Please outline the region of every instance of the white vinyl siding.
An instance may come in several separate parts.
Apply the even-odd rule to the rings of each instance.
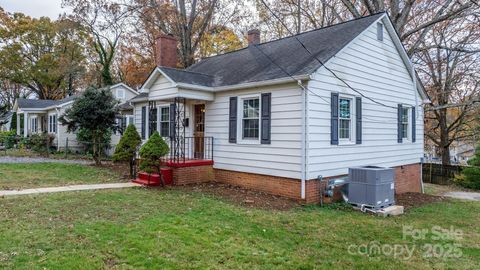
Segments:
[[[152,100],[171,97],[178,93],[178,89],[175,87],[173,87],[173,85],[166,77],[162,76],[160,76],[153,84],[150,88],[149,91],[149,99]]]
[[[340,98],[344,95],[359,96],[356,92],[350,89],[324,68],[320,68],[313,76],[313,80],[309,81],[308,88],[313,93],[308,93],[308,130],[309,134],[308,155],[308,179],[315,179],[320,175],[327,177],[348,174],[348,167],[368,165],[374,165],[387,167],[418,163],[423,155],[423,113],[421,107],[417,107],[416,134],[416,142],[397,143],[397,104],[404,104],[411,107],[421,103],[421,99],[414,87],[410,74],[395,47],[388,31],[383,27],[383,42],[377,41],[377,24],[373,24],[368,29],[328,62],[327,66],[350,85],[366,96],[392,107],[388,108],[377,104],[366,98],[362,98],[362,144],[348,144],[330,145],[330,106],[328,102],[332,91],[340,93]],[[355,133],[352,129],[352,140],[355,141]],[[411,134],[411,124],[407,131]],[[352,120],[355,120],[353,108]],[[356,103],[353,97],[352,106]]]
[[[291,84],[268,87],[260,87],[253,89],[220,92],[215,95],[215,101],[206,103],[205,128],[205,136],[214,136],[214,168],[244,172],[262,174],[300,179],[301,165],[301,130],[302,100],[300,87],[295,83]],[[271,122],[271,144],[233,144],[228,142],[229,98],[235,95],[239,100],[244,96],[257,95],[261,93],[272,93]],[[242,107],[238,107],[238,111],[242,111]],[[241,119],[237,117],[237,125]]]

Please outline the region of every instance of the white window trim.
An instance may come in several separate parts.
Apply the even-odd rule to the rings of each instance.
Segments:
[[[38,133],[38,116],[32,116],[30,119],[30,124],[31,134],[35,134]]]
[[[403,133],[402,136],[402,140],[403,142],[408,141],[406,142],[411,142],[412,137],[412,130],[411,132],[412,123],[411,114],[412,110],[412,106],[406,104],[402,104],[402,110],[405,109],[407,109],[407,132],[406,130],[407,137],[403,137]],[[402,113],[402,121],[403,119],[403,111]],[[403,127],[403,120],[402,122],[402,129]]]
[[[262,132],[261,127],[261,116],[262,108],[261,95],[262,94],[259,93],[255,94],[250,94],[246,95],[238,96],[237,107],[237,144],[255,144],[253,145],[261,144],[261,136]],[[258,98],[259,100],[259,134],[258,139],[243,139],[243,100],[247,99],[251,99],[252,98]]]
[[[355,115],[356,109],[356,102],[355,96],[351,95],[340,94],[338,100],[338,129],[337,131],[338,135],[339,145],[352,145],[356,144],[356,113]],[[340,100],[342,99],[349,99],[350,101],[350,138],[340,138]]]
[[[168,133],[170,133],[170,105],[161,105],[157,106],[157,130],[160,136],[161,136],[164,138],[170,137],[169,136],[167,133],[167,136],[162,136],[161,131],[161,112],[162,108],[167,108],[169,111],[169,119],[167,120],[169,128],[169,132]]]
[[[47,120],[48,126],[48,133],[52,134],[56,134],[56,132],[57,128],[55,128],[55,131],[51,129],[51,127],[53,128],[54,126],[52,122],[51,121],[51,117],[53,116],[57,116],[57,114],[55,113],[50,113],[52,114],[48,114],[48,122]],[[56,125],[58,121],[58,117],[56,117],[54,125],[55,123],[55,127]]]

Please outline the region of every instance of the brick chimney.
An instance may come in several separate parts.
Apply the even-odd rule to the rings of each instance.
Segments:
[[[252,29],[247,32],[247,38],[249,47],[251,45],[255,45],[260,43],[260,31],[257,29]]]
[[[157,66],[160,66],[176,68],[177,66],[177,45],[178,41],[173,35],[169,34],[170,35],[160,34],[156,39],[156,49],[155,53]]]

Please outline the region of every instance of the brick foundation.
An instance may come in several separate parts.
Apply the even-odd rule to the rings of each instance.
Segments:
[[[173,168],[173,177],[174,185],[184,185],[198,183],[209,182],[214,181],[214,173],[212,165],[202,165],[204,166],[199,166],[181,167]]]
[[[396,194],[399,194],[407,192],[421,192],[421,164],[411,164],[407,165],[400,166],[395,168],[395,190]]]
[[[296,179],[272,176],[226,170],[214,169],[215,179],[218,182],[244,187],[261,191],[271,194],[278,195],[294,199],[300,199],[300,181]]]
[[[288,178],[264,175],[218,169],[214,169],[214,177],[215,181],[257,190],[271,194],[278,195],[298,200],[301,200],[301,183],[299,179]],[[411,164],[395,167],[395,183],[396,193],[417,192],[421,192],[420,172],[421,164]],[[326,185],[328,180],[339,176],[325,178],[321,181],[317,180],[312,180],[306,181],[306,194],[305,203],[316,203],[320,202],[320,195],[321,185]]]

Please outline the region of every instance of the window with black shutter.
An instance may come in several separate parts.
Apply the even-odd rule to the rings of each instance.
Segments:
[[[229,102],[229,142],[232,143],[236,143],[237,139],[237,97],[230,97]]]
[[[146,139],[146,106],[143,106],[141,112],[141,137],[142,139]]]
[[[264,144],[270,144],[271,142],[271,93],[263,93],[261,96],[261,143]]]
[[[339,94],[337,93],[331,93],[331,144],[334,145],[338,145],[339,143],[339,133],[338,135],[339,127],[339,106],[338,108],[339,102]]]

